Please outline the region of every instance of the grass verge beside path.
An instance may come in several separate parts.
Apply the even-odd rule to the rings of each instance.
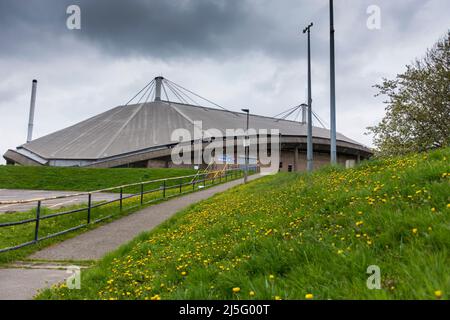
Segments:
[[[141,235],[132,242],[106,257],[94,267],[82,273],[82,290],[69,290],[63,285],[43,292],[38,298],[45,299],[313,299],[450,299],[450,182],[450,148],[425,154],[370,162],[354,169],[327,168],[311,175],[301,174],[281,174],[260,179],[215,196],[180,213],[153,231]],[[368,267],[375,265],[381,269],[381,290],[367,289]]]
[[[173,168],[169,169],[163,168],[152,168],[148,169],[130,168],[99,169],[95,168],[69,168],[47,167],[7,166],[0,166],[0,189],[50,190],[61,191],[91,191],[140,182],[187,175],[195,174],[195,170]]]

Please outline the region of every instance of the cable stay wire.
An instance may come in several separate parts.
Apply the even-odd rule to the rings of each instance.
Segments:
[[[167,85],[169,89],[172,93],[179,101],[180,103],[189,104],[187,100],[183,98],[183,96],[178,93],[169,83],[166,83],[166,85]]]
[[[324,124],[319,116],[314,111],[313,114],[316,119],[324,129],[328,129]]]
[[[170,104],[170,100],[165,87],[164,83],[161,84],[161,85],[165,94],[167,100]]]
[[[236,112],[228,109],[198,94],[174,82],[167,79],[163,79],[161,83],[168,102],[170,102],[169,90],[181,103],[188,104],[194,103],[192,105],[200,106],[201,104],[192,97],[194,96],[203,100],[214,106],[231,113],[237,117],[241,116]],[[140,96],[140,97],[137,103],[138,105],[146,97],[144,104],[148,102],[153,93],[156,95],[156,81],[157,80],[153,79],[127,102],[124,106],[127,106]]]
[[[300,116],[303,110],[303,108],[307,108],[308,106],[304,104],[302,104],[297,106],[293,107],[274,116],[273,118],[278,118],[274,121],[278,122],[282,120],[286,120],[291,116],[294,114],[294,116],[293,120],[297,122],[302,122],[300,121],[299,120]],[[313,116],[324,129],[328,129],[328,127],[324,124],[325,122],[317,113],[313,111],[312,114]]]
[[[271,118],[277,118],[282,115],[298,107],[299,106],[294,106],[296,107],[293,107],[276,115]]]
[[[146,95],[147,97],[147,93],[150,91],[151,91],[152,86],[149,86],[144,92],[138,101],[137,104],[140,104],[142,100],[143,100]]]
[[[151,87],[150,85],[150,91],[149,89],[148,94],[144,103],[145,105],[148,102],[155,88],[155,84],[154,83]]]
[[[294,121],[302,122],[300,120],[300,116],[302,112],[303,107],[302,109],[301,105],[297,110],[298,111],[295,117],[294,116]]]
[[[295,107],[289,110],[292,110],[287,113],[282,117],[276,120],[276,122],[279,122],[281,120],[285,120],[296,111],[299,107],[300,106],[297,106]]]
[[[236,114],[235,112],[231,111],[220,105],[206,98],[199,95],[194,92],[179,85],[167,79],[166,80],[178,88],[190,93],[191,94],[209,103],[213,104],[213,105],[222,109],[229,112]]]
[[[123,106],[127,106],[136,98],[153,83],[156,81],[154,80],[152,80],[134,96]]]
[[[178,94],[178,96],[182,97],[182,101],[179,102],[190,104],[187,99],[189,99],[194,105],[198,105],[200,104],[188,95],[182,91],[178,89],[173,86],[166,80],[167,85],[170,86],[171,90],[175,93],[176,91]]]

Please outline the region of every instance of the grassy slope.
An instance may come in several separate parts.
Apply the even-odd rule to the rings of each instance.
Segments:
[[[126,184],[163,178],[194,174],[195,170],[185,169],[97,169],[43,167],[2,166],[0,166],[0,189],[23,189],[46,190],[81,191],[92,191]]]
[[[97,266],[82,273],[82,290],[67,290],[64,286],[43,292],[39,298],[102,299],[304,299],[306,294],[313,294],[315,299],[435,299],[436,291],[443,291],[443,298],[450,298],[450,210],[449,206],[450,184],[450,148],[423,155],[368,163],[354,170],[326,169],[311,176],[284,174],[265,178],[223,193],[186,210],[153,231],[142,235],[129,244],[104,258]],[[381,268],[382,290],[367,290],[367,267],[375,264]],[[233,288],[239,288],[240,292],[233,292]]]

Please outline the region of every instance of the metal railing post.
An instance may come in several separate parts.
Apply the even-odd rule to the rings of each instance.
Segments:
[[[38,201],[36,212],[36,216],[35,233],[34,242],[38,242],[39,236],[39,231],[40,217],[41,205],[41,201]]]
[[[163,198],[167,197],[166,196],[166,180],[164,180],[163,183]]]
[[[181,195],[182,191],[183,179],[180,179],[180,182],[179,191]]]
[[[88,210],[87,223],[90,224],[91,222],[91,212],[92,198],[92,194],[89,193],[88,196]]]
[[[123,188],[120,188],[120,211],[124,210],[123,209]]]
[[[140,192],[140,202],[141,206],[143,205],[144,195],[144,185],[142,182]]]

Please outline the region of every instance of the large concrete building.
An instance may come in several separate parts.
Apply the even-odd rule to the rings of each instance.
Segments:
[[[117,167],[172,167],[171,154],[172,150],[177,143],[171,140],[172,131],[182,128],[194,132],[194,121],[202,121],[203,130],[215,128],[225,133],[226,129],[245,129],[246,114],[174,102],[162,101],[158,95],[153,102],[121,106],[117,107],[67,128],[29,142],[5,153],[4,157],[8,164],[43,166],[68,166],[112,168]],[[307,125],[296,121],[283,120],[251,114],[250,119],[250,127],[256,129],[278,129],[280,133],[280,144],[281,150],[279,167],[281,171],[299,171],[306,170]],[[343,165],[353,162],[358,162],[371,156],[371,150],[339,133],[337,139],[338,162]],[[329,130],[313,126],[314,160],[314,168],[330,163],[330,134]],[[236,147],[232,159],[243,158]]]

